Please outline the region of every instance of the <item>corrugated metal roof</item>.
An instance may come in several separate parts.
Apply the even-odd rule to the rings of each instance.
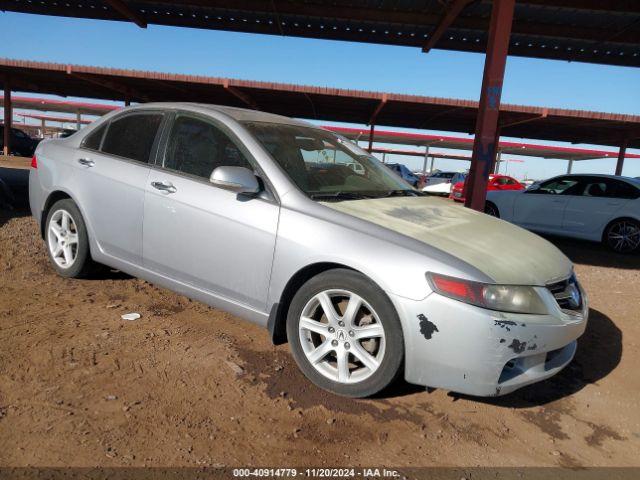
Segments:
[[[53,112],[79,113],[91,115],[101,115],[120,108],[120,106],[95,103],[70,101],[64,101],[55,99],[23,97],[14,95],[12,98],[12,104],[14,109],[26,109]],[[0,96],[0,107],[4,107],[4,98]]]
[[[0,10],[50,15],[98,19],[135,21],[140,26],[151,24],[373,43],[422,47],[440,19],[447,2],[432,0],[308,0],[304,1],[284,0],[211,0],[159,1],[128,0],[117,4],[128,6],[126,12],[115,7],[116,2],[105,0],[75,0],[71,2],[48,0],[0,0]],[[510,55],[631,66],[640,66],[640,2],[632,0],[517,0],[509,51]],[[438,42],[436,48],[478,52],[485,52],[491,5],[490,0],[479,0],[467,6]]]
[[[469,133],[474,133],[478,102],[466,100],[311,86],[187,75],[5,59],[0,59],[0,73],[10,74],[14,91],[34,92],[100,99],[142,101],[184,101],[243,107],[251,106],[263,111],[298,118],[364,124],[369,122],[374,111],[378,111],[376,123],[380,125],[409,128]],[[617,146],[625,138],[629,138],[628,148],[640,148],[640,116],[608,113],[502,104],[500,118],[503,136]]]
[[[503,153],[513,155],[570,160],[586,160],[617,157],[619,152],[594,149],[579,148],[506,141],[500,140],[498,150]],[[377,130],[375,134],[375,142],[379,143],[399,145],[424,146],[472,151],[474,141],[473,137],[464,138],[441,135],[425,134],[407,132],[385,131]],[[324,128],[354,140],[368,140],[368,131],[362,129],[330,126],[325,126]],[[640,159],[640,154],[626,153],[625,158]],[[424,152],[420,153],[414,151],[410,153],[405,152],[402,154],[417,155],[424,155]]]

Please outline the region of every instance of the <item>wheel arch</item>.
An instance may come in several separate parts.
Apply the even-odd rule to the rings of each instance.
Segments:
[[[285,286],[277,302],[273,304],[270,311],[267,325],[273,344],[276,345],[287,343],[286,324],[286,320],[289,307],[293,298],[302,285],[312,278],[326,271],[336,269],[348,269],[366,275],[362,272],[354,268],[344,264],[333,262],[318,262],[306,266],[297,271],[289,280]]]
[[[500,210],[495,202],[491,200],[486,200],[485,203],[485,212],[488,205],[492,206],[495,210],[497,214],[496,218],[501,218],[501,215]]]
[[[612,224],[618,221],[625,220],[633,221],[634,222],[640,224],[640,218],[638,218],[628,215],[622,215],[620,216],[615,218],[610,221],[606,224],[602,230],[601,235],[601,241],[605,243],[605,236],[607,231]]]
[[[44,204],[40,220],[40,232],[43,239],[45,238],[45,234],[46,222],[49,212],[51,208],[57,201],[65,199],[71,199],[77,204],[73,198],[66,192],[62,190],[55,190],[49,194]]]

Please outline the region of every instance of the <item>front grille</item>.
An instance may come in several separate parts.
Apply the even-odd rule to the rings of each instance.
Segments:
[[[553,295],[560,308],[564,311],[570,313],[581,313],[583,301],[581,292],[575,275],[573,275],[565,280],[547,285],[547,287]]]

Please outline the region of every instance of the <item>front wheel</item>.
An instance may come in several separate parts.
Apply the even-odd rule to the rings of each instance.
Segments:
[[[632,219],[618,219],[609,224],[606,229],[603,236],[603,242],[611,249],[619,253],[634,253],[640,251],[640,223]]]
[[[367,397],[379,392],[393,382],[400,371],[404,354],[404,347],[400,322],[394,307],[384,291],[360,273],[345,269],[336,269],[322,273],[305,283],[295,295],[289,310],[287,320],[287,334],[293,356],[302,372],[316,385],[335,394],[351,397]]]
[[[491,202],[486,202],[485,207],[484,213],[490,216],[497,217],[495,218],[500,218],[500,215],[497,206]]]

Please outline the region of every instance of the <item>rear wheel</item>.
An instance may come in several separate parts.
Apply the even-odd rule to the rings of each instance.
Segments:
[[[634,253],[640,251],[640,223],[632,219],[623,219],[616,219],[608,225],[603,236],[603,242],[611,249],[619,253]]]
[[[499,210],[495,204],[491,202],[486,202],[485,207],[484,213],[491,216],[498,218],[500,218]]]
[[[89,273],[92,265],[89,252],[89,245],[86,227],[81,214],[76,204],[70,199],[64,199],[56,202],[48,212],[45,231],[45,239],[50,260],[57,273],[64,277],[82,277]]]
[[[317,386],[340,395],[352,397],[364,397],[372,395],[387,387],[398,375],[403,360],[404,346],[399,318],[386,293],[360,273],[344,269],[338,269],[325,272],[313,278],[301,287],[294,297],[289,310],[287,320],[287,332],[292,354],[303,373]]]

